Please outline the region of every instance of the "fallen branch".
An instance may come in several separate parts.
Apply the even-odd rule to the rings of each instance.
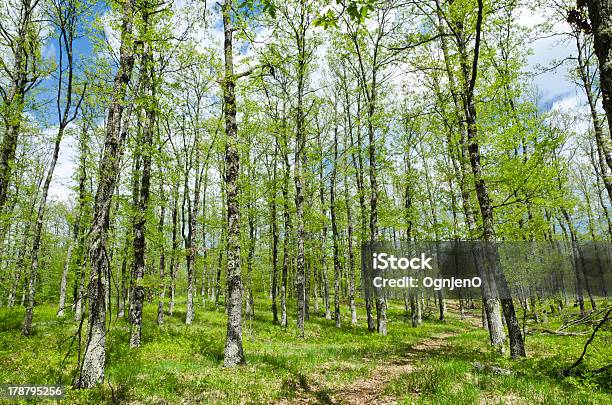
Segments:
[[[572,332],[554,331],[547,329],[541,329],[540,332],[554,335],[559,336],[582,336],[587,335],[587,332]]]
[[[590,337],[587,341],[583,349],[581,356],[577,359],[575,363],[571,365],[568,369],[564,370],[563,374],[568,375],[570,371],[579,365],[583,360],[586,354],[588,347],[593,340],[597,332],[602,325],[607,321],[609,316],[612,312],[612,308],[609,308],[606,313],[604,317],[597,325],[593,331]]]
[[[579,318],[572,320],[566,322],[557,329],[560,331],[566,329],[571,326],[573,326],[584,323],[591,322],[589,318],[591,318],[599,315],[605,312],[605,311],[610,308],[604,308],[597,311],[591,311],[589,312],[585,315]],[[596,323],[598,322],[593,322]]]

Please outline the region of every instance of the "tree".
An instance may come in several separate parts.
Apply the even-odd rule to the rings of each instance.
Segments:
[[[133,233],[132,246],[134,257],[132,273],[133,279],[132,293],[130,297],[130,321],[131,327],[130,348],[140,347],[142,324],[142,315],[145,291],[142,282],[145,271],[145,256],[147,247],[146,236],[147,221],[149,206],[152,170],[154,132],[156,123],[155,86],[155,76],[153,70],[153,53],[151,37],[151,18],[156,11],[150,3],[144,3],[142,10],[142,31],[140,35],[143,39],[140,69],[140,88],[143,106],[144,120],[139,131],[137,142],[142,154],[142,171],[140,175],[140,184],[136,185],[134,197],[137,201],[133,223]]]
[[[51,159],[43,187],[39,204],[31,254],[32,264],[29,278],[28,303],[22,330],[23,335],[28,336],[31,332],[36,284],[38,275],[40,243],[49,190],[59,155],[60,147],[67,126],[76,119],[87,86],[83,84],[81,93],[73,104],[75,75],[73,47],[74,42],[79,36],[79,24],[83,10],[82,6],[75,0],[53,0],[49,14],[57,29],[59,36],[59,54],[57,100],[58,119],[59,123]],[[64,57],[68,60],[64,63]],[[60,105],[63,100],[64,106]]]
[[[8,62],[0,58],[0,66],[8,73],[10,80],[7,88],[0,87],[3,103],[1,112],[5,128],[4,134],[0,148],[0,214],[2,214],[8,196],[15,156],[22,124],[23,112],[27,102],[26,96],[44,72],[40,70],[40,26],[36,21],[38,10],[39,0],[18,0],[18,4],[4,3],[5,9],[1,14],[5,19],[0,28],[0,45],[8,49],[12,56],[13,66],[9,69]]]
[[[599,62],[600,82],[600,88],[602,93],[603,103],[603,107],[606,113],[610,132],[612,135],[612,2],[609,0],[588,0],[577,4],[580,6],[586,3],[594,40],[594,48]]]
[[[123,153],[124,136],[121,130],[121,124],[126,103],[127,89],[134,63],[134,50],[133,25],[136,2],[131,0],[124,2],[122,10],[121,40],[119,65],[114,80],[111,103],[108,112],[104,152],[100,162],[98,178],[99,182],[96,192],[92,227],[89,232],[90,243],[89,254],[91,269],[88,290],[89,314],[85,352],[74,385],[79,388],[89,388],[104,381],[104,370],[106,354],[106,276],[109,271],[107,249],[107,240],[109,228],[109,218],[112,196],[115,190],[120,161]]]
[[[340,271],[341,271],[339,242],[338,227],[336,215],[336,187],[337,177],[338,155],[338,130],[337,123],[334,123],[333,136],[333,166],[330,181],[330,211],[332,228],[333,248],[334,278],[334,314],[335,324],[338,329],[341,325],[340,306]],[[333,119],[336,120],[336,114],[334,114]]]
[[[227,281],[228,285],[227,310],[228,314],[227,331],[224,359],[224,366],[231,367],[245,363],[242,342],[242,300],[243,290],[240,271],[240,212],[237,183],[240,169],[240,159],[238,147],[239,140],[237,131],[236,114],[236,102],[235,89],[237,77],[234,72],[233,51],[233,36],[234,28],[232,20],[233,1],[226,0],[222,7],[222,13],[224,32],[224,51],[225,69],[222,83],[224,100],[224,108],[226,139],[225,155],[226,173],[225,180],[227,192]]]
[[[472,61],[470,66],[464,49],[460,47],[461,69],[463,76],[464,93],[462,99],[463,108],[465,112],[467,130],[468,152],[483,223],[483,236],[487,249],[487,257],[493,257],[492,270],[496,284],[502,298],[500,299],[510,338],[510,350],[512,358],[525,356],[524,343],[512,300],[509,296],[509,288],[501,270],[496,245],[488,243],[495,240],[493,210],[486,182],[483,176],[480,158],[480,149],[477,131],[476,106],[474,98],[474,89],[477,77],[479,56],[484,14],[484,4],[482,0],[478,0],[477,10],[476,31]],[[459,38],[457,43],[461,46],[461,42]]]

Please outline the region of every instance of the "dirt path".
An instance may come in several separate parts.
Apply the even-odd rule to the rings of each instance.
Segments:
[[[455,333],[444,333],[435,335],[428,339],[412,347],[412,351],[408,353],[403,359],[394,362],[382,364],[373,370],[369,377],[354,382],[335,391],[331,398],[331,403],[338,404],[354,405],[369,404],[394,404],[398,402],[392,397],[384,395],[384,389],[391,380],[403,374],[411,372],[415,370],[414,359],[422,352],[432,351],[449,346],[447,339],[457,334]]]
[[[380,404],[384,405],[397,403],[395,397],[384,395],[384,389],[391,380],[403,374],[412,372],[417,368],[415,362],[426,352],[432,351],[449,346],[448,338],[457,335],[457,333],[441,333],[433,336],[411,347],[410,351],[403,357],[394,361],[381,364],[372,371],[369,376],[333,390],[327,387],[319,385],[314,381],[294,381],[291,388],[297,395],[293,398],[280,401],[281,405],[310,404],[334,404],[351,405]]]

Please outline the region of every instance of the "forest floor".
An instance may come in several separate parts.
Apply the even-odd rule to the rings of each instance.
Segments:
[[[404,358],[394,362],[381,364],[374,369],[368,377],[361,379],[336,390],[333,395],[335,402],[339,402],[353,405],[357,405],[366,403],[377,404],[392,404],[397,403],[397,399],[393,396],[385,392],[385,389],[391,381],[403,375],[411,373],[417,369],[420,356],[425,352],[430,352],[442,349],[444,347],[448,347],[448,338],[456,335],[456,333],[442,333],[431,337],[413,346],[412,351],[408,352]],[[414,399],[418,398],[417,392]]]
[[[557,316],[550,315],[546,324],[526,323],[528,359],[514,361],[489,349],[487,332],[481,328],[479,310],[473,310],[465,320],[460,320],[456,306],[451,301],[446,321],[438,321],[433,306],[425,311],[423,324],[414,329],[404,315],[403,306],[391,304],[389,310],[389,333],[385,338],[366,331],[363,308],[359,308],[359,325],[354,327],[347,323],[338,329],[331,320],[312,314],[306,325],[306,337],[298,339],[292,318],[288,329],[273,324],[266,302],[261,297],[253,323],[245,322],[244,343],[247,365],[228,370],[222,366],[225,331],[225,318],[222,307],[197,308],[195,322],[189,327],[184,325],[184,302],[177,302],[178,310],[160,326],[155,323],[156,303],[145,305],[142,346],[138,350],[128,349],[129,325],[125,319],[111,319],[109,333],[105,384],[91,390],[73,390],[69,386],[76,369],[76,340],[68,352],[78,325],[69,313],[64,319],[57,319],[54,305],[41,305],[36,308],[33,337],[21,337],[20,330],[24,310],[0,308],[0,383],[23,384],[67,384],[66,399],[60,403],[191,404],[251,404],[280,403],[284,404],[501,403],[612,403],[612,372],[592,373],[586,371],[606,366],[612,358],[612,327],[604,325],[590,346],[583,365],[573,375],[563,376],[559,372],[570,365],[581,353],[591,327],[584,326],[566,330],[584,334],[563,336],[541,332],[557,329],[563,321],[575,315],[575,308],[569,308]],[[343,314],[344,320],[350,319],[348,312]]]

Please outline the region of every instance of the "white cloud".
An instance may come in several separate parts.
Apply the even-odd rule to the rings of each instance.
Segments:
[[[565,63],[553,70],[549,70],[543,73],[538,73],[550,68],[574,53],[574,44],[562,35],[550,35],[571,32],[569,25],[551,10],[540,8],[534,10],[524,6],[519,13],[518,23],[534,31],[533,38],[529,46],[533,52],[527,59],[527,70],[532,73],[537,73],[533,78],[534,83],[540,91],[541,98],[540,103],[545,108],[561,98],[569,97],[576,91],[576,87],[567,77],[569,64]],[[545,23],[550,24],[550,31],[541,33],[540,26]]]

